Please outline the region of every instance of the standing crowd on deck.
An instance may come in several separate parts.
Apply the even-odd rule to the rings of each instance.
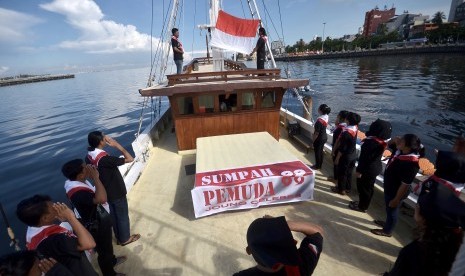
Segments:
[[[62,173],[66,179],[63,187],[72,209],[64,203],[55,202],[47,195],[36,195],[22,200],[17,206],[16,214],[20,220],[27,225],[26,240],[27,251],[23,251],[8,255],[0,258],[0,276],[13,275],[98,275],[90,263],[90,257],[96,250],[98,263],[102,276],[126,275],[115,271],[115,267],[127,260],[126,256],[114,256],[112,228],[118,245],[125,246],[136,241],[140,238],[139,234],[130,234],[130,225],[125,182],[117,166],[134,161],[132,155],[115,140],[99,131],[93,131],[88,134],[88,142],[89,146],[85,159],[76,159],[66,162],[62,167]],[[107,145],[121,151],[122,157],[111,156],[104,149]]]
[[[337,115],[332,144],[333,178],[328,178],[337,184],[330,190],[343,196],[352,192],[352,173],[355,169],[359,201],[351,201],[348,206],[352,210],[365,213],[370,205],[377,176],[381,174],[383,169],[382,158],[387,149],[390,153],[383,174],[384,197],[386,220],[374,220],[375,224],[382,227],[370,230],[374,235],[391,237],[398,219],[400,206],[412,191],[418,197],[414,217],[415,221],[418,226],[415,230],[416,238],[401,250],[393,268],[384,275],[448,275],[463,239],[465,223],[465,195],[463,191],[465,180],[465,139],[460,135],[452,151],[436,151],[436,168],[433,174],[421,183],[413,183],[420,170],[419,161],[426,153],[419,137],[414,134],[407,134],[391,139],[392,127],[388,121],[378,119],[371,124],[365,138],[361,142],[360,154],[357,159],[356,147],[358,134],[358,125],[361,120],[359,114],[343,110]],[[323,147],[327,140],[326,131],[329,122],[328,115],[331,110],[325,103],[318,107],[319,116],[314,125],[313,146],[315,157],[315,164],[312,169],[319,170],[322,166]]]

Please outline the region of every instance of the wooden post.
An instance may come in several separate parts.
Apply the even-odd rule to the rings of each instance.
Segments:
[[[303,100],[304,100],[304,104],[305,104],[307,108],[310,113],[310,114],[307,113],[305,109],[306,108],[303,108],[303,112],[304,116],[303,117],[308,120],[311,121],[312,121],[312,111],[313,101],[311,96],[305,96]]]

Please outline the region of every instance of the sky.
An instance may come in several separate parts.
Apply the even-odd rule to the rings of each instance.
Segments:
[[[0,77],[21,74],[72,73],[88,71],[150,66],[151,56],[157,48],[163,24],[171,0],[0,0]],[[363,24],[365,13],[377,6],[381,9],[395,7],[397,15],[406,11],[430,16],[440,10],[448,17],[451,0],[393,0],[386,2],[375,0],[256,0],[262,18],[271,40],[284,39],[285,43],[291,45],[300,39],[309,42],[316,36],[322,36],[324,26],[325,37],[337,38],[347,34],[355,34]],[[208,0],[180,0],[182,8],[179,14],[177,26],[180,30],[180,38],[186,52],[185,60],[194,55],[198,55],[205,51],[205,32],[194,27],[207,22],[207,14]],[[250,14],[246,0],[221,0],[223,10],[236,16],[250,18]]]

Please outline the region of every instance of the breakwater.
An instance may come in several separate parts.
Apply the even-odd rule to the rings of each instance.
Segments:
[[[355,51],[333,52],[326,52],[322,54],[302,55],[288,55],[275,57],[275,61],[295,61],[302,60],[325,59],[352,58],[364,57],[379,56],[402,55],[420,54],[441,53],[460,53],[465,54],[465,44],[456,44],[452,45],[430,45],[411,47],[386,48],[376,49],[364,49]]]
[[[21,77],[17,78],[5,79],[0,80],[0,87],[3,86],[17,85],[21,84],[38,82],[56,80],[73,78],[76,76],[73,74],[67,74],[63,75],[47,75],[39,76]]]

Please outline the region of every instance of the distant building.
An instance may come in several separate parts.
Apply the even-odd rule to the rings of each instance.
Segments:
[[[449,14],[448,22],[452,22],[457,21],[456,18],[456,10],[459,5],[465,2],[463,1],[465,0],[452,0]]]
[[[408,38],[411,27],[417,22],[416,25],[423,24],[429,17],[428,15],[424,16],[420,14],[411,14],[407,12],[409,11],[404,11],[404,13],[400,15],[395,16],[385,23],[388,32],[392,32],[396,31],[400,36],[404,38]]]
[[[426,33],[435,30],[439,28],[439,25],[435,24],[436,23],[426,22],[428,23],[424,23],[412,26],[409,37],[412,38],[424,37]],[[447,25],[451,26],[455,28],[459,25],[456,21],[451,23],[444,23],[442,24],[447,26]]]
[[[364,24],[363,29],[363,36],[367,37],[372,35],[375,34],[380,24],[386,23],[388,21],[393,17],[395,16],[395,9],[394,7],[390,9],[380,10],[376,8],[370,11],[366,12]]]
[[[457,6],[455,13],[454,22],[458,22],[460,26],[461,27],[465,27],[465,2]]]
[[[281,54],[285,52],[285,49],[284,42],[280,40],[276,41],[271,42],[271,51],[272,51],[274,55]]]

